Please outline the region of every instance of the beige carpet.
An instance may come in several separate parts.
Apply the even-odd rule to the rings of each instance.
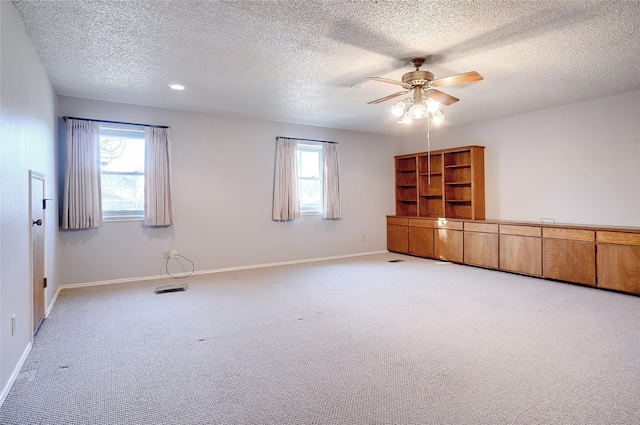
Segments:
[[[382,254],[349,259],[197,276],[173,282],[190,284],[187,292],[155,295],[154,287],[172,282],[165,280],[67,290],[62,292],[50,317],[45,321],[23,370],[0,411],[1,425],[50,424],[640,424],[640,297],[504,273],[393,254]],[[399,258],[404,262],[387,262]]]

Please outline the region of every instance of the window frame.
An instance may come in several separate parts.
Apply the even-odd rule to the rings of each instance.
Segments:
[[[318,153],[318,178],[312,177],[302,177],[300,173],[299,161],[298,163],[297,179],[298,185],[298,200],[301,216],[306,215],[322,215],[324,208],[324,186],[323,182],[324,176],[324,168],[323,147],[321,143],[309,142],[305,141],[303,142],[298,142],[296,148],[296,161],[299,160],[300,152],[302,151]],[[303,206],[302,201],[302,197],[300,193],[300,181],[318,181],[321,189],[321,195],[319,205],[313,207]]]
[[[101,123],[99,134],[100,140],[104,136],[113,136],[131,139],[138,139],[142,141],[144,147],[146,148],[146,140],[144,127],[135,125],[107,123]],[[103,222],[131,221],[140,221],[144,220],[144,197],[142,209],[136,210],[120,210],[106,211],[102,207],[102,218]],[[146,170],[129,172],[113,171],[102,171],[102,163],[100,163],[100,170],[101,188],[103,175],[115,175],[140,176],[144,179]],[[102,206],[103,204],[103,194],[101,189],[100,200]],[[143,154],[143,167],[146,167],[144,153]]]

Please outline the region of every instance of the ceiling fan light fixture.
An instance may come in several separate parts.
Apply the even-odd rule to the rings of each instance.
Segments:
[[[439,109],[438,111],[433,114],[432,115],[433,119],[433,123],[437,125],[441,124],[444,120],[445,117]]]
[[[394,116],[398,117],[402,117],[405,111],[405,102],[401,100],[391,107],[391,111]]]
[[[398,122],[398,123],[403,124],[410,124],[414,121],[413,120],[409,113],[405,113],[402,117]]]
[[[412,119],[420,119],[428,116],[429,112],[427,107],[421,103],[416,103],[410,108],[408,112]]]
[[[429,113],[434,114],[440,109],[440,103],[436,101],[431,98],[427,98],[426,102],[426,106],[428,110]]]

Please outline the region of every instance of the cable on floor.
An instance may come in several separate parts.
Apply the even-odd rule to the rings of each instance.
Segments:
[[[177,257],[179,257],[184,259],[188,261],[191,265],[192,269],[187,275],[181,276],[177,276],[170,273],[168,267],[169,261],[171,257],[166,259],[165,264],[165,268],[166,274],[175,279],[183,279],[189,277],[193,274],[195,270],[195,266],[193,262],[188,258],[182,255],[178,254],[177,254],[172,258],[177,259]]]

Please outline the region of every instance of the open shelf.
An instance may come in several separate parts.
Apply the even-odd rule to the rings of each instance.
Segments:
[[[396,214],[404,216],[459,218],[468,219],[484,219],[484,146],[467,146],[454,148],[395,156]]]

